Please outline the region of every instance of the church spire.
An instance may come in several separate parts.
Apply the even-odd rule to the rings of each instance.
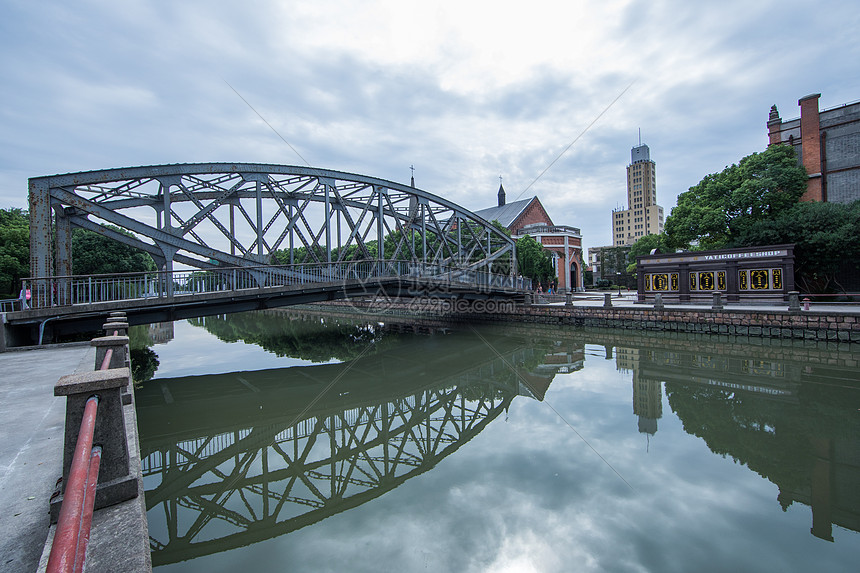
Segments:
[[[776,105],[774,104],[771,108],[769,114],[769,121],[779,120],[780,118],[779,112]]]
[[[414,165],[412,165],[411,164],[410,169],[412,173],[411,178],[411,187],[413,188],[415,187],[414,170]]]
[[[499,176],[500,182],[500,186],[498,192],[498,206],[501,207],[505,205],[506,200],[506,196],[505,191],[502,184],[502,175]]]

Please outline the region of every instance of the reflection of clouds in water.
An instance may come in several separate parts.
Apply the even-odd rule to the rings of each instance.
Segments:
[[[280,357],[260,347],[242,342],[228,343],[218,340],[216,336],[210,333],[203,328],[194,326],[187,321],[175,321],[175,339],[181,339],[182,344],[162,344],[154,347],[160,362],[154,379],[183,376],[226,373],[238,371],[258,370],[312,364],[308,361],[287,357]]]
[[[810,509],[797,504],[783,514],[776,500],[778,488],[739,463],[712,453],[702,439],[687,434],[663,397],[662,418],[648,452],[632,411],[632,373],[617,372],[615,361],[587,354],[584,370],[556,376],[545,397],[636,490],[632,491],[547,405],[521,396],[512,403],[507,423],[502,416],[434,468],[376,499],[283,537],[186,564],[188,570],[228,571],[241,567],[243,553],[265,554],[271,571],[293,570],[369,572],[388,571],[461,571],[469,573],[592,571],[651,571],[672,572],[728,570],[759,571],[843,570],[857,544],[841,543],[822,548],[822,542],[809,535]],[[222,344],[219,361],[231,347]]]
[[[564,565],[559,558],[558,554],[550,544],[549,540],[536,536],[532,531],[526,531],[514,536],[509,536],[505,538],[495,559],[487,567],[480,570],[490,573],[537,573],[546,571],[559,570]]]
[[[592,451],[571,441],[571,430],[555,424],[543,404],[517,399],[512,410],[513,425],[499,420],[432,470],[371,503],[318,525],[316,534],[340,542],[325,544],[332,572],[350,563],[350,571],[421,570],[483,572],[530,571],[705,571],[728,564],[742,570],[759,570],[763,558],[770,564],[791,568],[797,564],[782,551],[802,556],[802,550],[781,549],[774,556],[761,546],[763,540],[808,536],[808,525],[791,523],[753,529],[745,524],[756,516],[778,511],[775,488],[743,467],[710,453],[702,442],[677,433],[665,436],[663,448],[673,454],[651,462],[638,444],[635,427],[625,423],[612,427],[600,440],[602,451],[637,489],[633,494]],[[293,547],[311,564],[317,559],[312,548],[296,538]],[[628,395],[616,394],[617,407],[633,418]],[[577,408],[587,411],[595,405],[581,399]]]

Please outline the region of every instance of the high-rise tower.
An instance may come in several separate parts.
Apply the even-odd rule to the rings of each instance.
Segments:
[[[645,235],[658,234],[663,231],[663,208],[656,203],[656,163],[650,159],[650,150],[648,146],[640,143],[638,147],[633,147],[631,151],[631,164],[627,166],[627,188],[628,208],[614,210],[612,214],[613,246],[624,246],[631,245]]]

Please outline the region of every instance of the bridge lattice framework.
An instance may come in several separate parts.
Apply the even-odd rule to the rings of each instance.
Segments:
[[[72,229],[83,228],[149,253],[161,270],[172,272],[176,263],[198,269],[258,267],[276,262],[295,264],[328,264],[362,260],[379,263],[401,260],[473,270],[488,270],[495,264],[506,261],[506,274],[515,275],[515,243],[502,230],[449,200],[414,187],[367,176],[317,168],[251,163],[201,163],[131,167],[31,178],[29,182],[31,229],[31,279],[53,279],[72,276]]]

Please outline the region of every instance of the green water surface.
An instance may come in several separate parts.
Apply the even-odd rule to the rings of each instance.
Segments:
[[[860,351],[857,347],[715,337],[676,336],[520,325],[497,328],[452,328],[406,320],[366,322],[291,312],[234,314],[138,329],[131,337],[149,358],[151,379],[138,383],[136,397],[153,563],[159,571],[539,572],[570,571],[855,571],[860,553]]]

